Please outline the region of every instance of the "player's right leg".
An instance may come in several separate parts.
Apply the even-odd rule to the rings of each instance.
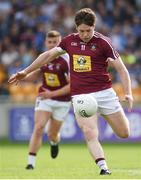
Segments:
[[[111,174],[111,173],[108,169],[105,159],[103,150],[101,145],[98,139],[98,133],[97,120],[97,116],[95,115],[91,117],[87,118],[83,118],[76,114],[76,116],[77,122],[79,126],[82,130],[84,134],[85,140],[86,140],[89,151],[96,163],[99,167],[101,169],[101,173],[99,174],[104,175]]]
[[[37,153],[42,143],[42,137],[45,125],[46,125],[47,121],[49,118],[51,113],[46,111],[35,111],[35,122],[33,132],[30,140],[29,147],[28,164],[26,168],[27,169],[33,169],[35,166],[35,162]]]

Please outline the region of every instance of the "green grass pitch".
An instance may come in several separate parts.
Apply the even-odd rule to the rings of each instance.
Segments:
[[[95,164],[90,155],[85,144],[60,144],[60,151],[59,156],[55,159],[51,159],[49,145],[45,143],[41,148],[38,154],[36,163],[36,167],[33,171],[25,170],[27,162],[28,144],[15,144],[4,142],[0,144],[0,179],[60,179],[118,179],[141,179],[141,144],[102,144],[106,155],[107,161],[109,166],[112,171],[112,175],[108,176],[99,176],[99,168]]]

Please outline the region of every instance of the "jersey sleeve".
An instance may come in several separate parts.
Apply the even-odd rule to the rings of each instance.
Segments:
[[[107,58],[111,58],[115,60],[116,59],[119,57],[119,54],[115,49],[108,38],[106,39],[104,39],[103,44],[104,54],[106,57]]]
[[[64,74],[69,75],[69,69],[68,64],[66,60],[64,60],[63,63],[63,68],[62,66]]]
[[[69,67],[69,57],[68,53],[64,53],[66,54],[59,55],[67,62],[67,63]]]
[[[66,53],[62,55],[60,55],[60,58],[62,58],[62,64],[61,62],[62,65],[62,69],[61,67],[63,74],[64,72],[65,76],[70,76],[69,62],[69,55]]]
[[[58,46],[58,50],[61,51],[66,52],[67,50],[66,41],[66,37],[64,37],[61,41],[59,45]]]

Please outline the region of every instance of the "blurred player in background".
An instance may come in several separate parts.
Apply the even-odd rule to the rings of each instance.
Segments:
[[[118,53],[111,44],[108,38],[101,34],[95,31],[95,22],[96,18],[95,14],[90,8],[85,8],[78,11],[75,16],[75,22],[78,33],[72,34],[62,39],[62,40],[58,47],[57,47],[40,55],[30,66],[23,70],[11,76],[9,80],[10,83],[16,83],[25,77],[31,72],[40,67],[44,64],[52,61],[56,57],[67,52],[70,57],[70,74],[71,92],[73,99],[80,94],[86,94],[90,93],[97,100],[99,113],[102,115],[112,128],[118,137],[127,138],[129,135],[129,123],[126,117],[122,107],[117,96],[115,92],[112,88],[112,84],[107,70],[109,65],[113,66],[116,69],[120,76],[125,95],[125,99],[129,105],[129,110],[133,109],[132,108],[133,100],[131,89],[131,83],[130,79],[129,74]],[[82,130],[90,152],[93,158],[100,169],[100,175],[110,175],[111,173],[107,165],[102,147],[98,139],[97,114],[89,118],[83,118],[75,114],[79,126]]]
[[[68,64],[69,58],[68,54],[64,54],[55,58],[54,61],[49,63],[45,65],[33,72],[28,75],[24,80],[30,81],[34,81],[40,78],[41,76],[42,80],[42,84],[40,88],[39,89],[39,94],[36,100],[35,107],[35,123],[33,132],[32,136],[30,140],[29,148],[28,163],[26,169],[34,169],[35,165],[36,156],[42,142],[42,136],[46,125],[48,122],[48,126],[47,133],[51,148],[51,156],[52,158],[56,158],[58,154],[59,149],[58,144],[60,140],[59,132],[63,122],[65,119],[69,111],[71,103],[70,102],[70,94],[69,73]],[[53,48],[57,46],[60,42],[61,40],[61,36],[59,32],[57,31],[51,31],[46,34],[48,35],[47,36],[45,42],[46,47],[48,50]]]

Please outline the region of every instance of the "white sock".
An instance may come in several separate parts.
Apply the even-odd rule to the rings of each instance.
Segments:
[[[60,139],[60,133],[58,133],[58,141],[54,142],[56,141],[50,141],[50,144],[53,145],[58,145],[60,141],[61,137]]]
[[[100,169],[108,170],[106,169],[108,169],[107,164],[104,158],[100,158],[102,159],[96,160],[96,163]]]
[[[28,164],[30,164],[34,167],[35,167],[36,155],[31,155],[29,152],[28,159]]]
[[[58,144],[58,142],[50,141],[50,143],[53,147],[54,144],[54,146]]]

